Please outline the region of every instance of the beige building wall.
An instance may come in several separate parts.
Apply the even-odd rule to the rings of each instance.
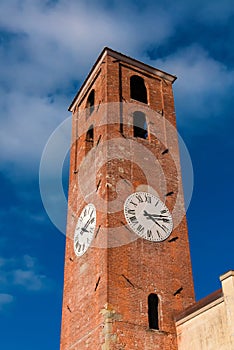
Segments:
[[[234,350],[234,271],[230,271],[220,277],[222,285],[222,289],[212,294],[198,302],[187,310],[177,318],[176,324],[178,344],[178,350]]]

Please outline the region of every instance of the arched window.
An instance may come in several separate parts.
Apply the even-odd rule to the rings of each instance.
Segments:
[[[87,99],[86,107],[87,109],[87,117],[91,115],[92,114],[94,110],[95,98],[95,93],[94,89],[92,89]]]
[[[148,129],[145,115],[144,113],[140,111],[137,111],[133,113],[133,136],[145,139],[149,138],[148,137]]]
[[[135,75],[132,75],[130,79],[130,96],[131,98],[136,100],[147,104],[147,90],[144,81],[144,79],[139,76]]]
[[[157,330],[159,329],[159,325],[158,308],[159,300],[157,295],[152,293],[148,296],[148,316],[149,328]]]
[[[86,138],[85,142],[86,141],[85,151],[86,155],[92,148],[94,143],[94,134],[93,125],[91,125],[88,130],[86,134]]]

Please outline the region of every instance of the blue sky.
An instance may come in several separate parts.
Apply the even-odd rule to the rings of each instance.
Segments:
[[[234,140],[233,136],[234,64],[234,8],[232,0],[193,0],[161,1],[127,0],[123,1],[91,0],[86,1],[64,0],[2,0],[0,7],[0,104],[1,108],[0,149],[1,206],[0,264],[0,347],[9,350],[23,350],[59,349],[59,341],[62,293],[64,248],[65,238],[53,225],[46,214],[40,197],[38,173],[41,156],[47,140],[55,128],[70,115],[66,110],[104,45],[176,75],[178,79],[174,84],[174,90],[178,127],[190,153],[194,170],[194,188],[192,200],[187,215],[196,295],[198,299],[220,288],[219,275],[234,267],[233,248],[234,244],[233,213],[234,188],[233,183],[233,162]],[[66,184],[66,170],[64,176]]]

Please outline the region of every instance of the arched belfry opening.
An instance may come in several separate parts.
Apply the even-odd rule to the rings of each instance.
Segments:
[[[94,109],[95,101],[95,91],[96,90],[92,89],[87,99],[86,107],[87,111],[87,117],[89,116],[93,113]]]
[[[133,75],[130,79],[130,97],[133,99],[147,104],[148,103],[147,96],[147,91],[144,80],[143,78],[137,75]]]
[[[94,144],[94,132],[93,125],[91,125],[88,130],[86,134],[85,145],[85,153],[87,154],[92,148]]]
[[[170,152],[174,154],[179,164],[180,158],[177,135],[172,84],[176,78],[168,73],[108,48],[103,49],[71,103],[69,109],[73,116],[72,131],[72,145],[70,155],[70,178],[68,196],[68,203],[73,206],[71,211],[68,207],[67,226],[67,247],[64,268],[64,294],[62,310],[61,341],[60,350],[75,350],[74,345],[83,350],[87,348],[95,350],[103,347],[130,350],[134,348],[141,350],[174,350],[178,348],[177,330],[179,322],[174,323],[175,312],[185,310],[195,303],[187,227],[183,221],[175,228],[167,242],[158,242],[164,240],[160,230],[170,231],[172,225],[163,214],[165,210],[156,197],[149,195],[152,191],[165,197],[170,208],[178,186],[182,181],[181,175],[176,166],[171,160]],[[175,137],[170,141],[170,130],[164,125],[166,116],[174,126]],[[185,215],[183,194],[178,198],[181,215]],[[153,120],[156,112],[163,109],[164,113],[159,122]],[[113,322],[113,331],[102,333],[107,326],[107,321]],[[177,288],[169,288],[169,282],[173,275]],[[130,244],[130,240],[138,237],[136,245]],[[163,182],[171,185],[168,190],[164,190]],[[96,197],[103,201],[103,205],[94,202]],[[161,133],[166,146],[158,140]],[[163,180],[160,171],[159,166],[163,166]],[[182,274],[180,266],[186,266]],[[113,340],[111,334],[118,334]],[[115,309],[117,317],[112,317]],[[181,291],[186,281],[186,288]]]
[[[148,137],[148,127],[145,114],[143,112],[139,111],[135,111],[133,114],[133,136],[145,139],[149,138]]]
[[[159,328],[159,317],[158,313],[159,303],[159,299],[157,295],[158,294],[151,293],[148,297],[148,316],[149,328],[152,329],[158,330]]]

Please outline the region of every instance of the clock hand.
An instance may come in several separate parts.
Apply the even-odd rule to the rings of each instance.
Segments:
[[[170,220],[166,218],[162,217],[164,218],[161,218],[159,217],[155,219],[160,220],[164,222],[169,222]]]
[[[91,220],[91,217],[86,223],[84,226],[84,229],[88,229],[87,228]]]
[[[148,220],[149,219],[150,219],[155,223],[162,229],[166,232],[165,230],[156,220],[151,214],[147,213],[148,212],[144,210],[144,216],[146,216]]]

